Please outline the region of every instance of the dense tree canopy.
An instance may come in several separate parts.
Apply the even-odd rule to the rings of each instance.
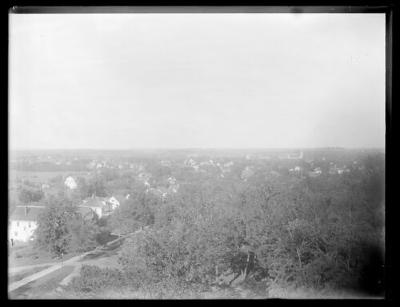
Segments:
[[[38,227],[35,232],[36,242],[37,246],[44,249],[57,256],[70,252],[83,251],[94,247],[96,244],[95,238],[98,232],[98,228],[94,221],[83,219],[82,215],[77,212],[77,208],[69,198],[59,196],[48,199],[48,204],[43,213],[39,216]]]
[[[133,276],[141,272],[152,281],[170,278],[192,282],[211,283],[224,271],[234,268],[233,262],[242,267],[246,266],[246,257],[239,257],[244,246],[254,252],[255,258],[252,268],[254,276],[268,276],[269,280],[283,284],[309,285],[317,288],[327,286],[336,287],[357,286],[363,278],[361,272],[367,263],[370,250],[381,250],[382,242],[383,217],[377,213],[383,207],[382,169],[373,169],[360,174],[351,173],[340,176],[324,176],[303,179],[299,177],[286,175],[274,176],[267,172],[257,172],[246,181],[238,180],[234,177],[204,180],[201,174],[184,184],[177,195],[163,203],[147,207],[145,202],[132,201],[123,217],[140,225],[151,224],[152,228],[145,231],[125,244],[120,258],[125,270]],[[144,218],[144,216],[154,216],[154,220]],[[234,259],[241,259],[238,264]]]

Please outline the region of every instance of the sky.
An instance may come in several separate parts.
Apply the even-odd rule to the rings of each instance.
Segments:
[[[10,150],[23,149],[123,149],[148,148],[285,148],[340,147],[385,147],[385,14],[42,14],[11,14],[9,38],[9,146]]]

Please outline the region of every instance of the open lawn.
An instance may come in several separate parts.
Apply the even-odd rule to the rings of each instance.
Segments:
[[[26,277],[30,275],[34,274],[47,268],[51,266],[49,265],[42,265],[44,266],[40,266],[29,269],[27,269],[14,273],[14,274],[10,272],[8,281],[9,283],[10,284],[17,281],[21,280]]]
[[[54,257],[48,253],[34,248],[31,244],[27,244],[22,246],[15,246],[9,249],[9,268],[42,264],[50,263],[61,262],[61,259]],[[77,255],[77,253],[71,253],[64,256],[63,261],[67,260]]]
[[[9,299],[41,299],[46,298],[47,295],[56,289],[61,281],[73,271],[74,267],[72,266],[65,266],[58,270],[51,273],[44,277],[32,282],[25,285],[9,293]]]

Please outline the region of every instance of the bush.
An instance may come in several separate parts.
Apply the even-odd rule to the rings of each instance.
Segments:
[[[127,285],[126,279],[124,275],[120,270],[107,268],[103,269],[96,266],[90,265],[83,265],[81,269],[80,276],[73,279],[71,286],[74,290],[78,291],[89,292],[97,292],[106,289],[117,289],[123,287]]]
[[[50,252],[51,253],[56,256],[60,256],[69,252],[81,252],[91,249],[96,246],[96,241],[95,239],[98,232],[98,228],[94,221],[84,220],[75,207],[68,199],[62,198],[51,198],[47,207],[40,215],[38,219],[38,226],[34,234],[36,238],[35,243],[36,246]]]
[[[120,255],[120,262],[128,276],[132,276],[132,282],[136,285],[147,283],[157,283],[170,278],[178,280],[183,284],[204,283],[210,283],[216,279],[215,270],[216,265],[222,265],[228,260],[224,256],[229,253],[229,249],[224,242],[225,238],[221,229],[218,233],[215,229],[221,226],[216,220],[212,226],[208,220],[209,216],[199,216],[194,210],[175,210],[178,214],[168,223],[161,226],[138,234],[133,238],[125,242]],[[164,213],[160,213],[159,217],[165,217]]]

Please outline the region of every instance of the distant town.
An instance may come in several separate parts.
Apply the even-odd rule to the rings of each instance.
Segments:
[[[291,176],[303,179],[311,177],[342,175],[346,173],[365,171],[365,166],[362,162],[362,158],[373,152],[379,152],[379,150],[347,150],[339,148],[331,149],[303,150],[278,150],[247,153],[241,156],[237,151],[230,151],[227,158],[224,152],[213,151],[209,152],[205,150],[195,153],[188,153],[177,151],[151,151],[154,155],[149,157],[146,152],[132,152],[133,157],[129,157],[129,151],[123,152],[123,156],[119,156],[119,151],[109,151],[96,153],[96,151],[70,153],[17,152],[10,162],[10,193],[11,209],[16,209],[11,213],[10,220],[11,225],[10,237],[14,242],[31,240],[36,227],[38,212],[46,207],[33,202],[23,203],[16,194],[24,186],[40,191],[44,195],[56,194],[63,190],[74,193],[89,176],[104,174],[110,177],[130,176],[146,188],[146,193],[151,193],[163,199],[179,191],[180,184],[185,184],[185,179],[179,174],[180,170],[185,171],[191,170],[195,173],[206,174],[221,178],[238,177],[245,182],[254,175],[261,172],[266,176]],[[130,197],[129,189],[111,186],[114,178],[110,179],[105,198],[94,194],[82,200],[78,206],[81,213],[86,217],[96,214],[100,218],[111,214],[119,206],[121,201]],[[159,175],[160,172],[171,174],[171,176]],[[173,177],[176,172],[179,179]]]

